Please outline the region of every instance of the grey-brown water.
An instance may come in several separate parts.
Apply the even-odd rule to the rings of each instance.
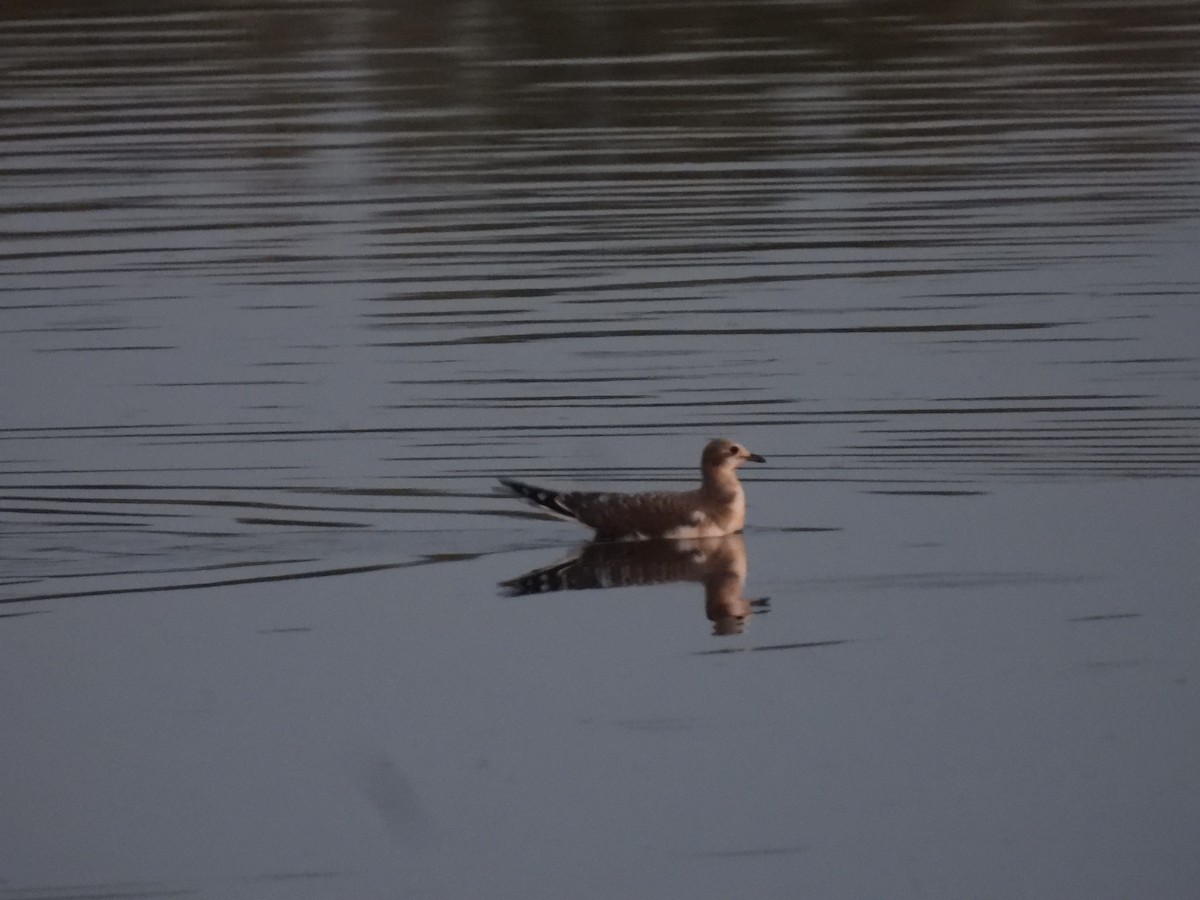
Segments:
[[[62,3],[9,3],[0,30],[0,898],[125,897],[1191,897],[1200,878],[1197,507],[1200,503],[1200,7],[1193,3],[382,3]],[[494,492],[495,477],[632,490],[690,484],[705,439],[734,436],[769,460],[745,475],[750,511],[745,536],[708,547],[576,549],[586,536]]]

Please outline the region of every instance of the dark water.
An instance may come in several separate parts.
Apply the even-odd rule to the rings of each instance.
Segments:
[[[0,17],[0,732],[0,896],[458,896],[1189,897],[1198,878],[1197,505],[1200,500],[1200,6],[1193,3],[330,3],[92,4],[11,2]],[[572,550],[583,536],[494,493],[496,476],[627,489],[688,483],[708,437],[733,436],[770,460],[746,476],[751,511],[745,540],[704,551]]]

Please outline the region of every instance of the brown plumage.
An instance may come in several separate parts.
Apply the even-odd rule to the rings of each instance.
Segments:
[[[547,511],[593,528],[597,540],[653,538],[693,538],[716,537],[740,531],[745,523],[745,499],[736,469],[746,461],[765,462],[764,458],[729,440],[717,439],[706,444],[701,459],[702,482],[697,489],[682,492],[618,493],[592,492],[558,492],[507,479],[500,482],[518,495]]]

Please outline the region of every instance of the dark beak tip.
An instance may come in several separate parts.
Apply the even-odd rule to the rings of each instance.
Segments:
[[[766,461],[765,457],[757,454],[751,454],[747,457],[749,461],[760,463],[765,463]]]

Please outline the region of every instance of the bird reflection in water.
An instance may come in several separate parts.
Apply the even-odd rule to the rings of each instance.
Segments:
[[[718,636],[741,634],[750,615],[767,611],[768,598],[748,599],[743,595],[748,567],[743,534],[737,533],[719,537],[590,543],[582,546],[569,558],[553,565],[537,569],[500,584],[507,596],[519,596],[568,590],[582,590],[654,585],[678,582],[697,582],[704,586],[706,616],[713,624],[713,633]]]

